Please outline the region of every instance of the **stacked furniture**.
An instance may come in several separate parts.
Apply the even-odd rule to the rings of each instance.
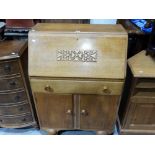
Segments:
[[[15,40],[13,41],[4,41],[0,42],[0,127],[14,128],[18,128],[32,126],[36,126],[36,123],[32,107],[32,96],[28,79],[27,62],[28,57],[27,48],[27,41],[22,40],[20,41]]]
[[[27,39],[28,37],[28,33],[31,28],[31,27],[35,25],[34,20],[30,19],[6,19],[6,24],[4,36],[8,39],[10,40],[11,38],[12,40],[19,39]]]
[[[117,22],[123,26],[126,30],[128,33],[128,47],[127,58],[129,58],[133,56],[139,52],[147,48],[148,43],[150,34],[148,33],[143,32],[142,30],[135,25],[128,19],[119,19]]]
[[[125,86],[122,97],[119,113],[119,121],[120,119],[119,125],[121,134],[155,134],[155,59],[150,56],[146,56],[146,51],[141,51],[141,52],[132,57],[128,60],[129,70]]]
[[[45,130],[51,134],[55,134],[60,130],[70,130],[74,129],[91,130],[95,130],[99,134],[109,134],[113,133],[115,123],[119,105],[119,100],[122,90],[126,73],[127,38],[127,34],[121,25],[104,25],[72,24],[47,24],[44,23],[35,25],[29,33],[29,73],[32,90],[40,126],[41,129]]]

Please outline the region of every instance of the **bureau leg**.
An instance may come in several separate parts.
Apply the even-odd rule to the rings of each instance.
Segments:
[[[49,134],[47,135],[57,135],[58,131],[54,129],[49,129],[45,131]]]
[[[33,127],[38,130],[40,129],[38,125],[36,123]]]
[[[109,134],[105,131],[96,131],[96,134],[99,135],[107,135]]]

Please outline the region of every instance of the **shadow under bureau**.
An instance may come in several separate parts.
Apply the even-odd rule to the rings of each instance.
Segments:
[[[32,96],[30,90],[30,86],[28,80],[28,72],[27,59],[28,55],[27,50],[27,41],[21,40],[22,41],[16,40],[6,40],[0,42],[0,127],[14,128],[18,128],[32,126],[36,126],[36,122],[34,116],[32,108]]]
[[[113,132],[119,105],[119,99],[124,82],[126,66],[127,38],[127,34],[121,25],[104,25],[72,24],[36,24],[29,33],[29,71],[30,81],[35,102],[40,128],[54,135],[58,130],[70,130],[74,129],[91,130],[97,131],[97,134],[110,134]]]

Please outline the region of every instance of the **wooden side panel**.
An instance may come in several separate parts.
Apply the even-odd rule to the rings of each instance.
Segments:
[[[116,116],[118,107],[118,102],[119,96],[114,96],[108,97],[110,96],[91,95],[80,95],[80,125],[81,129],[98,130],[104,130],[106,131],[113,132],[113,128],[116,120]]]
[[[34,94],[36,101],[36,106],[37,112],[39,119],[40,127],[43,129],[72,129],[73,127],[73,113],[72,96],[70,95],[55,95],[44,93],[36,93]]]

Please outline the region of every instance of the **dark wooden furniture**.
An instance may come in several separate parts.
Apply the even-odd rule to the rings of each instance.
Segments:
[[[121,25],[100,25],[78,24],[37,24],[29,34],[29,73],[31,85],[35,101],[35,104],[41,129],[45,130],[52,134],[59,130],[70,130],[74,129],[93,130],[97,131],[98,134],[109,134],[113,133],[119,103],[119,99],[124,82],[126,66],[127,39],[127,35]]]
[[[10,40],[13,39],[11,40],[18,39],[27,39],[29,30],[31,29],[31,27],[35,25],[35,23],[33,19],[6,19],[6,26],[4,35],[5,37],[6,38]]]
[[[18,128],[32,126],[36,126],[36,123],[33,111],[32,104],[32,96],[30,91],[30,87],[28,79],[28,64],[27,59],[28,55],[27,50],[27,41],[21,40],[23,41],[16,41],[18,40],[10,41],[6,41],[8,40],[0,42],[0,127],[14,128]]]
[[[0,22],[0,41],[3,40],[4,36],[5,23],[4,22]]]
[[[34,26],[34,21],[31,19],[6,19],[6,25],[8,29],[9,27],[12,28],[32,28],[30,27]]]
[[[129,66],[129,70],[125,86],[123,93],[119,111],[119,125],[121,134],[155,134],[155,59],[150,56],[146,56],[146,51],[142,51],[129,59],[128,62]]]
[[[69,23],[82,24],[89,24],[90,22],[90,20],[88,19],[40,19],[40,22],[43,23]]]
[[[154,57],[155,57],[155,20],[151,23],[153,27],[152,30],[148,44],[148,46],[146,50],[148,52],[146,54],[151,56]]]
[[[127,57],[129,58],[133,56],[139,52],[146,49],[148,44],[149,38],[150,35],[146,33],[145,33],[138,28],[138,27],[131,23],[129,19],[119,19],[117,22],[123,26],[126,30],[128,34],[128,48]]]

